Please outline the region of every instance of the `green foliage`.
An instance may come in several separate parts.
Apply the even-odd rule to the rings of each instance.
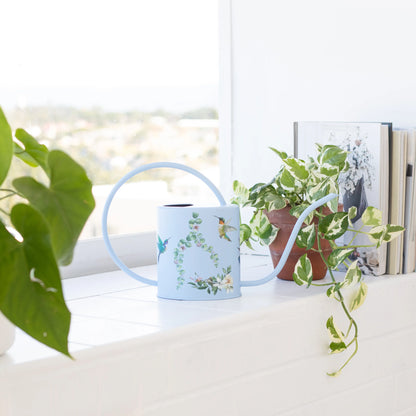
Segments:
[[[249,189],[239,181],[234,181],[233,187],[234,195],[232,202],[243,207],[249,206],[255,209],[250,222],[245,225],[251,229],[250,237],[243,240],[246,244],[252,241],[257,241],[264,245],[269,245],[273,232],[265,232],[263,227],[259,227],[256,218],[260,216],[259,212],[279,210],[287,206],[291,207],[291,214],[298,218],[305,208],[315,201],[332,192],[339,193],[337,181],[340,173],[348,167],[346,160],[347,152],[332,144],[324,146],[318,146],[318,153],[317,160],[311,158],[306,161],[288,156],[285,152],[271,148],[281,159],[282,165],[276,176],[269,183],[257,183]],[[336,198],[328,202],[328,207],[334,213],[338,211],[338,201]],[[307,223],[311,221],[316,211],[308,216]]]
[[[46,184],[39,182],[30,176],[15,178],[10,178],[12,188],[0,189],[0,202],[11,208],[9,212],[0,205],[0,210],[3,215],[0,221],[0,311],[14,324],[42,343],[68,356],[68,336],[70,324],[70,313],[65,304],[58,265],[66,265],[71,262],[74,248],[85,223],[94,208],[95,204],[92,194],[92,185],[83,168],[62,151],[55,150],[51,152],[23,129],[16,130],[14,140],[7,121],[0,108],[0,165],[3,169],[1,181],[8,179],[10,160],[14,157],[19,159],[31,167],[43,170],[49,180]],[[11,204],[13,198],[19,201]]]
[[[338,370],[327,375],[338,376],[358,351],[358,328],[352,313],[364,303],[368,289],[362,278],[362,274],[357,260],[353,261],[350,259],[357,247],[354,241],[357,234],[367,234],[369,241],[368,248],[377,248],[382,244],[391,241],[403,232],[403,227],[388,224],[383,226],[381,211],[373,207],[368,207],[361,216],[363,227],[357,230],[352,227],[352,221],[357,215],[356,207],[350,208],[348,212],[338,212],[338,202],[336,198],[326,204],[332,213],[324,215],[321,207],[308,216],[296,239],[296,244],[301,248],[318,252],[326,265],[331,279],[329,283],[314,283],[312,265],[306,253],[300,257],[294,268],[293,279],[298,286],[321,286],[326,288],[327,297],[340,303],[348,322],[348,329],[345,334],[336,326],[332,315],[327,321],[326,326],[330,337],[329,354],[341,353],[354,348],[352,353]],[[238,181],[234,182],[234,198],[232,202],[244,207],[252,207],[254,211],[249,224],[241,224],[241,243],[246,243],[251,249],[251,241],[258,241],[264,244],[270,244],[275,234],[270,230],[277,229],[269,223],[264,212],[289,206],[291,215],[298,218],[311,203],[330,193],[339,194],[338,183],[339,174],[349,167],[346,159],[347,153],[335,145],[317,145],[317,159],[310,158],[306,161],[290,157],[284,152],[271,148],[281,159],[282,166],[275,177],[269,183],[259,183],[248,189]],[[321,240],[328,240],[333,250],[326,259],[321,248]],[[353,236],[348,244],[339,246],[337,240],[347,232],[351,232]],[[347,270],[342,280],[336,280],[334,272],[342,265],[346,266]],[[348,306],[342,292],[348,287],[355,292]],[[318,220],[318,224],[311,222],[315,216]]]

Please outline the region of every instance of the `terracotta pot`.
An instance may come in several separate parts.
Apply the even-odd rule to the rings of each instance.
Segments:
[[[265,213],[271,223],[280,229],[275,240],[269,246],[269,248],[274,267],[278,264],[297,219],[290,214],[290,208],[288,206],[280,210],[275,210]],[[313,280],[319,280],[325,277],[327,270],[326,266],[319,253],[299,247],[295,243],[289,255],[287,262],[277,277],[284,280],[293,280],[293,276],[294,268],[299,258],[306,253],[312,264],[313,276]],[[322,250],[325,258],[328,257],[332,250],[327,240],[321,239],[320,241]],[[323,213],[329,214],[330,210],[326,208]],[[314,218],[314,224],[318,225],[318,219]],[[318,249],[316,240],[313,248]]]

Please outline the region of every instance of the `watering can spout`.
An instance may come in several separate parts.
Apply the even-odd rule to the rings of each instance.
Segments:
[[[271,273],[262,279],[250,281],[242,281],[240,286],[255,286],[263,284],[268,282],[278,275],[285,265],[294,244],[297,236],[306,217],[313,211],[319,207],[323,205],[334,198],[338,197],[339,194],[331,193],[320,199],[311,204],[309,207],[304,210],[296,222],[282,255],[279,262]]]

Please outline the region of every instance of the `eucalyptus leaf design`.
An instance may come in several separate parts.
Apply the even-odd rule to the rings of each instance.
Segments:
[[[203,221],[200,217],[198,212],[193,212],[192,217],[188,222],[188,226],[190,230],[187,236],[179,241],[176,248],[174,250],[174,262],[178,274],[177,279],[177,289],[180,289],[186,281],[186,271],[184,267],[184,257],[186,249],[191,247],[193,245],[208,253],[215,267],[218,267],[219,263],[219,256],[214,250],[213,246],[209,245],[200,230],[200,226]]]

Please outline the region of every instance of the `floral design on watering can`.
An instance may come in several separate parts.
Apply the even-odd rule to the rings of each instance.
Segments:
[[[192,218],[188,222],[190,231],[186,237],[182,239],[180,239],[174,251],[174,262],[179,275],[177,278],[177,289],[181,288],[185,282],[185,276],[186,272],[183,266],[186,248],[190,248],[194,245],[202,250],[207,252],[210,256],[210,258],[216,267],[218,267],[219,258],[217,253],[215,253],[212,245],[208,245],[203,235],[200,231],[200,227],[203,221],[200,217],[198,212],[192,212]]]
[[[184,259],[187,249],[193,246],[198,248],[203,251],[206,252],[214,266],[218,269],[220,260],[218,255],[215,251],[213,245],[210,244],[201,231],[203,220],[198,212],[192,212],[192,217],[188,222],[188,227],[190,230],[187,236],[179,240],[177,246],[174,250],[174,262],[178,274],[177,279],[177,289],[180,289],[186,281],[186,271],[184,267]],[[222,268],[222,273],[217,273],[207,278],[202,277],[202,274],[194,272],[194,277],[188,277],[187,284],[196,289],[201,290],[206,290],[207,293],[215,295],[220,291],[224,290],[229,294],[233,289],[233,279],[231,274],[232,266],[228,265]],[[236,230],[235,226],[229,229]],[[228,237],[227,241],[232,241]]]
[[[102,227],[104,243],[112,259],[120,269],[137,280],[158,287],[158,296],[162,298],[185,300],[199,300],[228,299],[241,296],[241,286],[256,286],[266,283],[275,278],[285,264],[303,222],[312,211],[338,195],[330,194],[311,204],[298,218],[278,265],[266,276],[257,280],[240,281],[239,232],[239,211],[237,205],[227,205],[223,197],[215,185],[199,172],[187,166],[170,162],[156,162],[136,168],[123,177],[112,189],[105,203],[102,218]],[[209,207],[177,206],[163,206],[158,208],[159,219],[163,224],[159,228],[157,245],[158,249],[158,281],[139,275],[126,266],[116,254],[109,239],[107,220],[110,206],[115,195],[122,185],[137,174],[155,168],[168,168],[177,169],[190,173],[206,184],[218,199],[220,206]],[[239,237],[230,237],[232,231]],[[178,264],[174,263],[175,256]],[[186,249],[186,260],[184,255]]]

